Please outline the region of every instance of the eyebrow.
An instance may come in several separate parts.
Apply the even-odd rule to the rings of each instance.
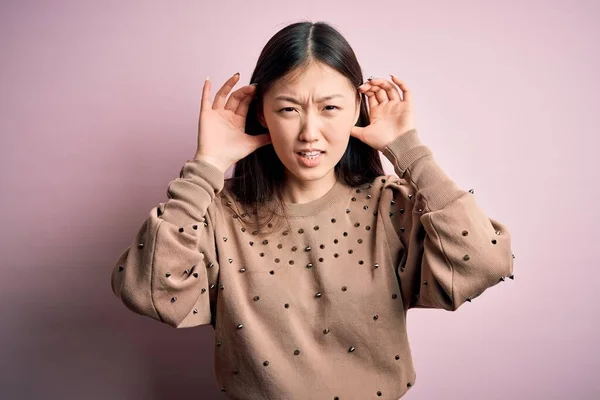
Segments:
[[[282,95],[275,97],[275,100],[283,100],[291,102],[296,104],[301,105],[301,102],[294,98],[289,96]],[[333,94],[321,98],[317,100],[317,104],[318,103],[337,97],[345,97],[341,94]]]

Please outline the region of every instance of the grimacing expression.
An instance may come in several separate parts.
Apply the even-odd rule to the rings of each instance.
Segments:
[[[348,145],[351,129],[358,120],[360,108],[360,99],[357,88],[343,75],[326,65],[312,63],[305,70],[292,72],[280,79],[264,94],[262,113],[259,117],[260,122],[268,129],[275,152],[286,168],[286,173],[294,175],[298,180],[318,180],[330,172],[342,157]],[[301,160],[297,152],[306,148],[322,150],[317,167],[307,167]]]

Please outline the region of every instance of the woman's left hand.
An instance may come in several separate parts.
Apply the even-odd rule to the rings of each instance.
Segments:
[[[411,93],[403,81],[392,75],[391,75],[393,83],[388,80],[382,79],[371,79],[358,87],[360,93],[364,93],[368,99],[370,121],[368,126],[364,127],[353,126],[350,134],[372,147],[382,152],[386,146],[408,130],[414,129],[414,118],[412,108],[412,98]],[[402,91],[402,97],[400,97],[400,92],[394,83],[398,85]]]

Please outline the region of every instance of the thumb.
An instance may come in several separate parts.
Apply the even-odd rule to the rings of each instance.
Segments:
[[[253,144],[255,148],[259,148],[263,146],[271,143],[271,137],[269,133],[264,133],[266,134],[255,135],[257,136],[251,136],[251,141]]]
[[[350,131],[350,135],[357,138],[362,141],[363,141],[365,127],[363,127],[353,126]]]

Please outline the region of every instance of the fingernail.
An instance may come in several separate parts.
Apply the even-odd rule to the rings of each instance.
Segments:
[[[241,73],[237,72],[233,75],[235,76],[236,75],[241,75],[239,74]]]
[[[371,81],[374,77],[373,76],[369,76],[368,81]]]
[[[209,79],[208,75],[206,78],[206,81],[210,80]]]
[[[252,86],[256,86],[259,84],[255,82],[256,83],[249,84]]]
[[[396,76],[392,74],[388,74],[392,77],[394,77]]]

